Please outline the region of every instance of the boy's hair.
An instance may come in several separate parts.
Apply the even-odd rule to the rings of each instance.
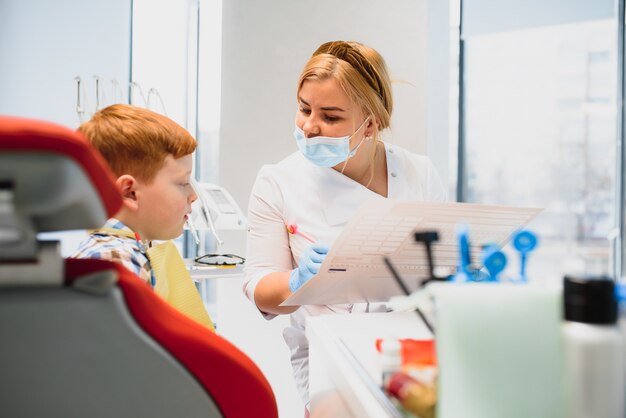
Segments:
[[[96,112],[90,120],[82,124],[78,129],[95,147],[102,154],[116,176],[129,174],[144,182],[149,183],[154,179],[157,173],[164,166],[166,155],[171,155],[177,159],[192,153],[195,149],[197,144],[191,134],[175,122],[167,117],[144,108],[122,104],[114,104]]]

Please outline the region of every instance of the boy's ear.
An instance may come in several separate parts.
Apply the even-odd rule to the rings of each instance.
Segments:
[[[138,207],[137,202],[136,190],[138,184],[136,179],[130,175],[126,174],[117,178],[116,183],[117,187],[121,194],[123,199],[123,204],[127,207],[131,209],[135,209]]]

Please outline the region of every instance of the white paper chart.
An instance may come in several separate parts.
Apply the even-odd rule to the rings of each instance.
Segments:
[[[493,242],[502,248],[517,230],[527,225],[543,209],[483,205],[463,203],[435,203],[396,201],[389,199],[369,202],[360,208],[338,237],[321,267],[321,271],[282,304],[285,305],[325,304],[384,301],[393,296],[401,294],[400,289],[384,265],[383,256],[389,257],[410,289],[414,290],[427,275],[428,265],[424,244],[415,243],[414,232],[433,229],[439,233],[439,240],[433,246],[433,256],[436,266],[449,268],[452,274],[457,264],[457,246],[456,229],[458,224],[468,224],[472,258],[475,265],[482,246]]]

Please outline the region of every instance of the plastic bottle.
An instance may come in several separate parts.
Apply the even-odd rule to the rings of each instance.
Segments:
[[[617,302],[614,291],[614,282],[606,277],[595,278],[565,276],[564,281],[564,305],[565,321],[563,329],[565,380],[565,398],[566,418],[616,418],[625,416],[625,391],[624,338],[617,324]]]
[[[401,370],[402,366],[402,355],[401,350],[402,348],[400,340],[395,338],[386,338],[382,340],[380,348],[382,379],[382,386],[384,387],[390,376],[395,373]]]

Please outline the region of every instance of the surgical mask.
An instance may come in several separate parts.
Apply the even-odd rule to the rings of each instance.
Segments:
[[[358,127],[352,135],[341,137],[330,137],[318,136],[311,138],[306,138],[304,132],[296,124],[294,135],[299,149],[305,157],[315,164],[322,167],[332,167],[354,156],[365,138],[364,137],[361,141],[354,149],[350,150],[349,145],[350,138],[356,134],[365,124],[369,120],[368,116],[363,123]]]

